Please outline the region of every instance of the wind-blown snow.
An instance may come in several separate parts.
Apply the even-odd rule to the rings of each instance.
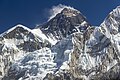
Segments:
[[[77,10],[72,7],[60,4],[56,6],[51,7],[53,8],[52,9],[51,8],[49,12],[50,14],[50,18],[49,16],[48,21],[52,19],[53,18],[65,8],[67,8],[75,10]]]
[[[57,74],[57,72],[62,71],[68,70],[69,71],[73,66],[76,72],[76,70],[80,70],[82,71],[77,71],[86,74],[81,77],[83,77],[87,80],[91,75],[95,75],[96,71],[100,72],[100,74],[102,70],[105,72],[109,71],[109,70],[117,64],[118,64],[118,59],[120,60],[119,54],[120,52],[120,32],[119,28],[120,22],[120,16],[119,18],[120,13],[119,6],[117,9],[113,10],[110,14],[101,25],[101,27],[96,27],[93,32],[90,32],[90,38],[89,37],[89,35],[81,33],[80,31],[72,34],[73,35],[68,35],[68,36],[59,41],[56,39],[54,39],[54,35],[49,33],[50,37],[45,34],[39,29],[30,29],[20,24],[10,29],[0,36],[5,35],[17,28],[21,28],[31,34],[36,38],[30,37],[26,34],[23,34],[22,31],[18,34],[16,35],[20,35],[23,37],[20,39],[15,37],[8,39],[10,38],[5,38],[3,37],[0,42],[2,46],[0,46],[1,47],[1,51],[3,52],[5,56],[3,56],[3,63],[0,64],[6,63],[6,54],[8,57],[10,53],[12,55],[7,59],[14,63],[12,64],[10,69],[13,75],[15,71],[15,76],[19,77],[19,80],[43,80],[47,73],[50,73]],[[39,42],[36,45],[41,41],[44,45],[46,40],[55,46],[35,48],[35,50],[31,52],[27,51],[26,52],[21,49],[17,46],[26,42],[30,40],[31,42],[35,40]],[[50,17],[49,20],[51,19],[59,13],[65,8],[68,8],[73,9],[75,8],[59,4],[61,5],[55,6],[51,9],[52,12]],[[88,23],[84,20],[80,25],[75,25],[78,30],[80,26],[84,26]],[[2,55],[0,55],[0,61],[2,61]],[[25,46],[30,47],[31,50],[33,48],[28,45]],[[117,58],[116,60],[116,56],[117,54]],[[104,68],[106,69],[102,69],[102,67]],[[34,45],[34,44],[35,43],[31,44]],[[88,38],[89,38],[89,39],[85,39]],[[14,57],[13,59],[11,58]],[[20,75],[23,74],[25,75]]]

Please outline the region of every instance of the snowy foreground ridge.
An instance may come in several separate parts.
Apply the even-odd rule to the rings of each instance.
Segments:
[[[83,15],[81,12],[73,8],[65,6],[60,6],[54,9],[59,9],[61,10],[53,14],[47,22],[41,25],[34,29],[30,29],[20,24],[12,28],[1,34],[0,35],[0,80],[114,80],[120,80],[120,26],[120,8],[119,6],[108,14],[108,15],[100,26],[96,27],[91,25]]]

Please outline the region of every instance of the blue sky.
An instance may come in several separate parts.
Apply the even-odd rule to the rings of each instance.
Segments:
[[[22,24],[28,27],[33,28],[34,28],[36,24],[43,24],[41,23],[46,22],[49,16],[49,10],[53,7],[51,6],[56,6],[60,4],[61,4],[73,7],[77,9],[82,12],[83,15],[86,16],[87,20],[93,25],[100,25],[108,14],[111,11],[115,8],[120,5],[120,0],[0,0],[0,33],[1,33],[16,25],[17,24]]]

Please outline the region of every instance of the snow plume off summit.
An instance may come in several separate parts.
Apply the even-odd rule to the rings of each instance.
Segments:
[[[87,20],[85,16],[79,11],[71,7],[66,6],[62,5],[58,5],[60,6],[54,7],[51,10],[52,15],[51,16],[47,22],[41,25],[34,29],[30,29],[21,24],[17,25],[14,27],[5,32],[0,35],[0,79],[5,80],[77,80],[81,79],[86,80],[110,80],[114,79],[119,80],[120,78],[120,62],[120,49],[119,51],[120,45],[120,8],[119,6],[108,14],[108,15],[103,22],[99,27],[95,27],[90,24]]]

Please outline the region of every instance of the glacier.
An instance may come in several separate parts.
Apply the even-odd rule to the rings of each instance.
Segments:
[[[120,6],[119,6],[108,14],[108,15],[105,19],[101,24],[100,26],[96,27],[97,26],[92,26],[87,20],[85,16],[79,11],[73,8],[60,5],[61,10],[57,13],[45,23],[41,25],[34,29],[30,29],[26,27],[23,25],[19,24],[5,32],[0,35],[0,79],[5,80],[81,80],[108,80],[115,79],[119,80],[120,70],[120,33],[119,34],[120,28]]]

